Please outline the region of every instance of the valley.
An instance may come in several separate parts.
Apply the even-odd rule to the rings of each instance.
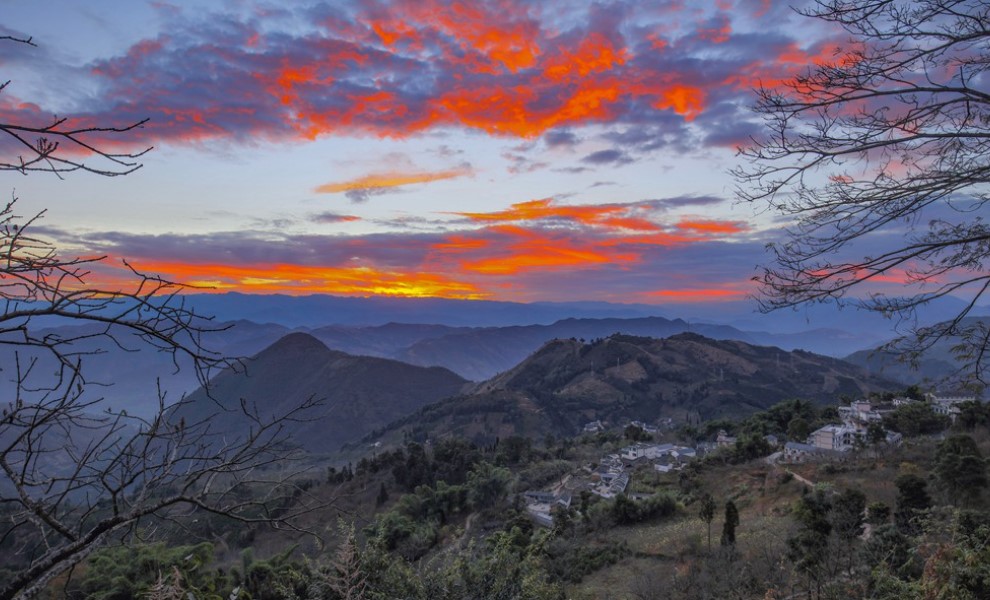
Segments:
[[[880,585],[885,576],[912,586],[920,571],[885,571],[883,559],[867,558],[869,569],[842,566],[860,553],[885,552],[866,533],[851,545],[839,526],[882,532],[909,545],[923,560],[925,541],[895,517],[906,509],[899,486],[907,474],[928,473],[930,503],[944,512],[929,513],[953,531],[959,499],[936,492],[946,438],[971,440],[970,457],[990,451],[990,412],[974,398],[939,400],[919,396],[924,386],[910,386],[874,375],[864,364],[727,337],[739,330],[709,325],[682,331],[687,322],[648,317],[635,319],[567,319],[546,326],[483,328],[389,324],[357,329],[340,325],[292,330],[239,322],[216,338],[256,351],[169,408],[166,418],[177,427],[204,433],[205,450],[251,438],[260,425],[278,423],[273,456],[292,457],[256,468],[256,483],[240,488],[236,495],[262,507],[277,497],[276,509],[293,516],[291,530],[272,530],[219,515],[165,511],[166,523],[150,540],[125,539],[139,561],[118,554],[113,542],[84,562],[79,574],[64,582],[70,598],[103,588],[119,595],[145,594],[161,585],[205,597],[212,593],[281,598],[292,588],[297,598],[323,597],[315,589],[340,589],[349,580],[364,597],[425,597],[438,585],[489,599],[507,589],[512,598],[697,598],[732,593],[742,599],[805,589],[813,580],[833,591]],[[802,504],[816,501],[830,523],[847,509],[846,503],[863,503],[854,525],[833,524],[812,570],[800,565]],[[472,354],[471,363],[495,374],[471,381],[442,366],[421,366],[375,355],[407,355],[434,344],[450,345],[449,356]],[[970,479],[968,511],[987,506],[986,479]],[[25,555],[15,549],[30,541],[30,535],[0,548],[0,555],[16,570]],[[520,361],[505,368],[501,362],[543,336],[563,332],[571,337],[548,337]],[[959,552],[970,550],[968,538],[951,537]],[[493,354],[485,348],[516,348]],[[714,502],[711,520],[703,507]]]

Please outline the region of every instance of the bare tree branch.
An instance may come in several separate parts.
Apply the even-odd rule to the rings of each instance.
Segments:
[[[34,124],[0,122],[0,130],[19,152],[15,157],[0,158],[0,171],[16,171],[26,175],[31,172],[50,172],[61,178],[64,174],[76,171],[83,171],[110,177],[130,174],[141,167],[140,158],[152,149],[150,146],[136,151],[115,152],[106,148],[112,141],[143,127],[149,119],[119,126],[75,124],[70,118],[55,116],[48,117],[40,116]],[[31,37],[23,38],[11,35],[0,36],[1,41],[37,46]],[[10,80],[0,83],[0,94],[7,89]]]
[[[246,524],[262,524],[299,531],[298,518],[327,503],[304,493],[298,482],[307,469],[287,441],[290,426],[320,404],[313,398],[284,414],[268,414],[242,402],[238,418],[245,426],[219,431],[215,425],[231,418],[220,405],[187,411],[188,399],[169,405],[159,388],[157,408],[150,417],[107,408],[86,391],[95,384],[86,373],[86,358],[109,347],[133,350],[144,347],[169,354],[175,367],[191,367],[204,387],[219,368],[237,368],[240,362],[208,350],[203,336],[221,329],[186,305],[180,285],[140,272],[124,261],[126,285],[93,285],[90,269],[105,266],[105,257],[63,258],[52,243],[31,233],[44,211],[26,219],[15,214],[15,197],[0,206],[0,350],[11,350],[0,366],[0,379],[9,379],[13,397],[0,398],[0,541],[9,575],[0,580],[0,600],[35,597],[61,574],[69,572],[110,537],[137,538],[149,520],[183,523],[193,515],[219,515]],[[98,145],[109,135],[132,132],[147,121],[123,127],[73,126],[63,117],[39,126],[0,122],[0,129],[24,149],[16,161],[0,161],[0,170],[47,171],[60,175],[77,170],[108,176],[124,175],[141,166],[134,160],[144,153],[114,153]],[[33,45],[32,40],[0,35],[0,40]],[[84,161],[95,157],[104,160],[105,168]]]
[[[783,241],[768,245],[773,261],[757,279],[762,286],[761,307],[768,311],[814,302],[849,303],[898,318],[908,331],[888,346],[911,361],[939,340],[954,339],[965,376],[980,385],[984,381],[986,325],[969,317],[990,284],[985,262],[990,253],[990,228],[983,220],[990,192],[990,2],[969,0],[820,0],[803,14],[840,25],[852,36],[848,47],[830,62],[813,67],[781,87],[759,89],[755,111],[764,118],[768,134],[740,152],[747,164],[735,170],[741,200],[765,205],[791,219]],[[917,309],[947,295],[968,300],[956,318],[941,323],[918,325]],[[851,292],[885,280],[888,290],[893,280],[900,280],[903,292],[850,296]],[[867,241],[881,252],[857,256],[856,247]]]

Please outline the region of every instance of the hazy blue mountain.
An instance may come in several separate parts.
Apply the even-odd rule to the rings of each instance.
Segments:
[[[558,303],[526,303],[430,298],[368,297],[345,297],[325,295],[293,296],[227,293],[193,295],[187,296],[188,303],[204,314],[214,315],[219,321],[248,320],[260,323],[277,323],[287,327],[320,327],[330,325],[374,326],[389,323],[428,323],[451,326],[470,326],[475,327],[546,324],[568,317],[605,318],[616,317],[642,317],[663,314],[663,309],[652,305],[616,304],[592,302]]]
[[[177,364],[170,354],[154,350],[131,333],[118,328],[119,345],[115,345],[104,337],[88,337],[101,331],[103,326],[95,324],[49,328],[39,331],[38,335],[81,338],[71,346],[71,351],[81,353],[82,368],[87,382],[85,399],[103,398],[106,406],[124,408],[133,414],[145,416],[157,409],[159,388],[166,393],[166,402],[174,402],[184,394],[195,390],[200,384],[190,362],[180,355]],[[259,324],[247,321],[231,323],[210,323],[205,326],[214,330],[203,334],[203,346],[220,356],[241,357],[253,355],[285,335],[289,330],[281,325]],[[49,385],[57,366],[51,356],[43,352],[0,344],[0,398],[13,397],[14,351],[19,352],[23,366],[33,359],[40,361],[36,366],[33,386]]]
[[[241,369],[224,371],[211,381],[209,392],[201,388],[189,396],[178,412],[189,424],[210,418],[221,431],[243,432],[253,424],[242,415],[241,403],[257,407],[262,416],[283,415],[312,398],[322,400],[321,406],[290,424],[290,443],[312,452],[323,453],[336,451],[345,442],[359,439],[367,433],[428,404],[461,392],[467,382],[448,370],[438,367],[424,368],[382,358],[351,355],[330,349],[311,335],[297,332],[287,335],[249,359],[245,360]]]
[[[500,327],[456,327],[448,325],[392,323],[371,326],[329,325],[313,329],[303,328],[290,329],[283,325],[242,320],[228,323],[210,323],[217,330],[204,335],[203,341],[206,347],[223,356],[243,357],[253,355],[291,331],[307,331],[331,348],[350,354],[390,358],[421,366],[443,366],[468,379],[480,381],[513,367],[550,339],[570,337],[592,339],[619,333],[663,338],[681,332],[694,332],[718,339],[736,339],[756,344],[773,345],[788,349],[804,349],[830,355],[845,355],[864,346],[858,337],[839,330],[818,330],[790,334],[744,331],[729,326],[655,317],[642,318],[566,319],[549,324]],[[159,383],[170,402],[195,389],[200,383],[185,363],[179,371],[169,355],[149,350],[143,343],[124,335],[122,346],[113,346],[98,338],[84,339],[74,348],[89,354],[84,357],[84,369],[91,384],[87,394],[93,398],[104,398],[110,406],[126,408],[136,414],[147,414],[156,408]],[[12,347],[0,345],[0,394],[13,397],[9,382],[13,377]],[[99,328],[91,325],[47,329],[46,334],[69,336],[94,332]],[[38,372],[55,368],[49,365]]]
[[[954,338],[946,338],[936,342],[913,362],[906,361],[903,356],[880,349],[880,346],[850,354],[845,360],[863,367],[872,373],[907,384],[920,384],[924,386],[932,386],[950,389],[955,388],[963,378],[971,375],[970,371],[962,371],[963,365],[951,349],[959,342]],[[971,317],[963,320],[963,325],[979,321],[982,317]],[[988,374],[983,373],[984,381]]]
[[[454,327],[443,325],[388,323],[384,325],[363,327],[332,325],[309,330],[311,334],[332,348],[353,354],[398,358],[406,348],[422,341],[473,331],[471,327]]]
[[[415,364],[444,366],[471,380],[483,380],[514,366],[550,339],[559,338],[601,338],[616,333],[653,337],[665,337],[684,332],[691,332],[717,339],[734,339],[756,344],[775,345],[789,350],[804,349],[824,354],[839,355],[864,347],[860,339],[841,331],[824,329],[796,334],[772,334],[764,332],[748,332],[724,325],[692,323],[679,319],[671,320],[659,317],[634,319],[565,319],[552,324],[478,329],[453,333],[419,341],[392,355],[398,359]]]

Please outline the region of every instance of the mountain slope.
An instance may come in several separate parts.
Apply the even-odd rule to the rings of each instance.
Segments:
[[[389,441],[403,434],[427,437],[456,433],[483,443],[510,435],[541,437],[546,434],[574,435],[583,424],[598,418],[616,425],[633,418],[649,422],[668,417],[678,421],[745,415],[790,398],[804,398],[819,403],[834,402],[842,393],[856,398],[872,391],[895,389],[898,385],[875,377],[844,361],[801,351],[788,352],[774,347],[757,346],[738,341],[719,341],[688,332],[663,339],[616,335],[589,344],[567,339],[551,341],[519,365],[475,387],[471,393],[434,404],[386,429],[381,437]]]
[[[916,364],[906,361],[899,354],[877,348],[856,352],[848,356],[845,360],[862,366],[870,372],[908,385],[922,383],[930,383],[950,388],[960,385],[964,379],[972,376],[972,371],[963,369],[965,362],[960,361],[953,349],[961,340],[957,337],[947,337],[937,341],[917,357]],[[961,320],[960,327],[966,327],[978,325],[987,320],[986,317],[969,317]],[[985,379],[988,374],[984,372],[981,376]]]
[[[191,423],[217,414],[222,418],[216,421],[232,431],[250,425],[238,412],[242,400],[265,415],[284,414],[311,398],[323,399],[323,404],[303,422],[292,424],[291,442],[311,452],[332,452],[344,443],[361,437],[373,429],[412,412],[429,403],[461,392],[466,381],[449,371],[440,367],[424,368],[386,359],[354,356],[328,349],[321,341],[306,333],[291,333],[245,362],[243,371],[225,371],[212,380],[208,396],[204,389],[197,390],[179,411]]]
[[[199,388],[200,383],[189,359],[181,353],[175,355],[160,351],[125,328],[117,326],[109,329],[117,339],[117,344],[101,334],[108,329],[101,323],[47,328],[40,330],[38,335],[52,339],[75,340],[66,350],[73,352],[81,359],[82,370],[88,384],[80,400],[87,403],[101,400],[99,410],[108,407],[127,410],[132,415],[151,416],[159,407],[158,390],[166,393],[169,402]],[[289,332],[282,326],[244,321],[221,323],[203,321],[198,324],[204,328],[200,341],[207,352],[217,356],[240,357],[254,355]],[[36,373],[42,373],[42,379],[30,382],[34,387],[50,384],[50,374],[57,370],[57,363],[49,353],[0,342],[0,399],[14,397],[14,374],[6,366],[15,364],[14,353],[19,353],[22,365],[37,359]]]

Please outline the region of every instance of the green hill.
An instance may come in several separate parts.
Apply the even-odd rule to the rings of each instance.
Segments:
[[[573,339],[551,341],[516,367],[476,386],[471,393],[437,402],[396,423],[368,440],[392,441],[409,434],[418,439],[453,434],[482,443],[512,435],[539,438],[547,434],[574,435],[585,423],[599,419],[618,426],[632,418],[649,422],[668,417],[678,421],[744,416],[790,398],[800,398],[823,404],[836,401],[842,394],[857,398],[873,391],[893,390],[899,386],[843,361],[802,351],[788,352],[775,347],[756,346],[737,341],[715,340],[687,332],[663,339],[616,335],[586,344]]]

